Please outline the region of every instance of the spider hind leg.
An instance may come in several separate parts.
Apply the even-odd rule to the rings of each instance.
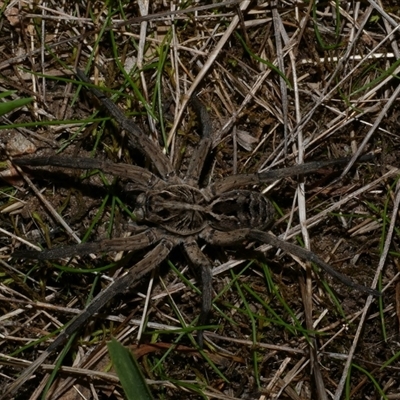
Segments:
[[[197,325],[201,326],[207,323],[212,303],[212,277],[211,266],[210,262],[198,246],[197,242],[195,240],[184,243],[184,248],[187,255],[192,264],[200,268],[202,284],[202,297],[201,310]],[[203,335],[203,331],[199,329],[197,336],[197,342],[200,348],[203,348],[203,342],[204,344]]]

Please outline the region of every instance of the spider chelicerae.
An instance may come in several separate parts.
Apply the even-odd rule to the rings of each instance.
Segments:
[[[58,156],[21,158],[12,160],[18,166],[54,166],[77,169],[96,169],[130,181],[130,189],[138,193],[133,212],[142,227],[139,232],[129,237],[107,239],[96,242],[86,243],[37,252],[29,251],[16,253],[15,257],[44,260],[115,251],[136,251],[150,247],[149,252],[135,265],[98,294],[86,308],[70,322],[42,355],[10,386],[8,393],[14,392],[35,369],[91,317],[116,295],[131,290],[141,278],[167,258],[174,247],[181,246],[191,263],[199,269],[202,282],[202,302],[198,325],[205,325],[212,303],[212,263],[199,247],[198,240],[217,246],[229,246],[251,241],[270,244],[314,263],[345,284],[372,295],[379,294],[374,290],[357,284],[339,273],[313,253],[305,249],[279,239],[264,231],[273,220],[274,210],[271,202],[256,190],[243,189],[263,183],[299,174],[306,174],[327,166],[345,164],[350,160],[346,158],[313,162],[293,167],[251,174],[234,175],[218,180],[203,188],[199,188],[199,179],[212,145],[212,126],[206,109],[195,95],[190,101],[198,116],[203,135],[183,177],[178,176],[169,158],[132,120],[128,119],[116,105],[90,82],[84,73],[78,70],[77,75],[100,101],[109,114],[126,133],[128,145],[140,151],[152,163],[156,173],[135,165],[108,162],[87,158],[66,158]],[[197,337],[199,345],[203,346],[203,330],[198,330]]]

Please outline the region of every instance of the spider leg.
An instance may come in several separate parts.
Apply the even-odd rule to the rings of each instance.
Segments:
[[[178,182],[175,171],[169,159],[160,149],[157,144],[152,141],[134,122],[126,117],[118,106],[93,85],[83,71],[77,69],[76,73],[80,80],[87,84],[88,89],[95,95],[106,109],[109,115],[115,119],[122,129],[126,131],[129,145],[141,151],[148,159],[152,161],[162,178],[167,179],[173,182]]]
[[[145,231],[130,237],[120,238],[106,239],[96,242],[83,243],[75,245],[55,248],[50,250],[38,251],[15,251],[12,256],[15,258],[24,258],[42,260],[58,259],[62,258],[86,255],[93,253],[105,253],[115,251],[136,251],[144,248],[162,239],[162,233],[155,229],[148,229]]]
[[[28,157],[16,158],[11,161],[16,165],[21,166],[52,166],[69,168],[74,169],[99,169],[106,173],[109,173],[115,176],[126,178],[135,183],[141,190],[163,188],[165,185],[163,181],[149,171],[137,166],[121,163],[112,163],[89,158],[71,158],[55,156],[49,156],[47,157]]]
[[[184,248],[187,255],[190,260],[195,266],[199,266],[201,271],[202,289],[202,300],[201,311],[198,322],[199,326],[205,325],[207,322],[209,314],[211,309],[212,299],[212,279],[211,266],[209,261],[199,247],[196,241],[192,240],[184,243]],[[197,337],[197,342],[200,348],[203,348],[203,331],[199,329]]]
[[[268,233],[256,230],[249,230],[246,238],[269,244],[279,248],[286,252],[293,254],[307,261],[313,262],[322,268],[326,272],[339,281],[350,287],[362,292],[364,292],[374,296],[381,296],[380,292],[374,289],[355,283],[351,279],[335,270],[334,268],[325,262],[312,252],[306,249],[282,240]]]
[[[228,246],[237,244],[241,243],[247,239],[247,235],[250,229],[242,229],[227,231],[221,231],[210,228],[206,228],[198,235],[208,243],[212,245],[221,246]]]
[[[88,319],[98,312],[107,303],[117,295],[130,290],[137,285],[140,279],[158,265],[168,256],[170,252],[179,242],[173,237],[168,236],[159,242],[157,246],[153,249],[140,261],[125,274],[118,278],[105,289],[99,293],[83,311],[75,317],[69,323],[53,342],[30,366],[23,371],[19,377],[11,384],[8,387],[2,398],[6,398],[15,394],[25,381],[30,378],[45,360],[62,345],[67,341],[69,337],[84,325]]]
[[[336,159],[324,161],[316,161],[298,165],[291,167],[273,170],[252,174],[245,174],[233,175],[222,179],[209,186],[207,189],[203,189],[209,197],[213,197],[240,187],[248,185],[256,185],[262,183],[271,182],[280,179],[302,174],[307,174],[315,172],[322,168],[335,165],[346,165],[351,159],[351,157],[345,157]],[[373,155],[368,154],[359,158],[358,162],[370,161],[374,159]]]
[[[280,239],[269,233],[257,230],[243,229],[237,230],[230,232],[222,232],[211,229],[203,231],[201,237],[208,242],[215,245],[225,246],[235,244],[244,240],[254,240],[259,242],[268,244],[281,249],[286,252],[297,256],[307,261],[313,262],[323,269],[326,272],[339,281],[350,287],[373,296],[381,296],[380,292],[376,290],[356,283],[346,276],[340,273],[312,252],[308,250]]]
[[[199,120],[201,131],[201,140],[193,156],[190,161],[186,175],[184,180],[188,185],[193,186],[197,185],[207,156],[210,150],[212,143],[211,133],[212,131],[212,123],[208,112],[206,108],[198,99],[196,93],[191,97],[191,102]]]

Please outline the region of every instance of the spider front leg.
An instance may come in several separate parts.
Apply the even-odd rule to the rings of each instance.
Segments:
[[[53,249],[41,251],[16,251],[12,254],[14,258],[25,258],[41,260],[61,259],[62,258],[80,256],[96,253],[106,253],[114,251],[135,251],[143,249],[162,239],[163,233],[156,229],[146,229],[145,231],[130,237],[120,238],[106,239],[96,242],[83,243],[75,245],[61,247],[57,247]]]
[[[91,82],[84,72],[78,69],[76,73],[79,79],[83,82],[87,84],[87,88],[95,95],[105,108],[110,116],[115,119],[122,129],[127,133],[128,145],[137,149],[143,153],[149,160],[151,160],[162,178],[171,182],[178,182],[175,171],[169,159],[161,150],[158,145],[151,140],[132,120],[127,118],[123,113],[120,108],[116,105],[95,86]]]
[[[137,166],[121,163],[112,163],[89,158],[71,158],[55,156],[29,157],[16,158],[11,161],[16,165],[21,166],[30,166],[34,167],[49,166],[61,167],[75,169],[98,169],[106,173],[110,173],[114,176],[127,179],[134,183],[137,188],[141,188],[142,190],[163,188],[165,184],[163,181],[149,171]]]
[[[191,159],[184,180],[186,184],[193,186],[197,186],[207,156],[211,148],[212,142],[211,134],[212,132],[212,123],[208,112],[206,108],[198,99],[196,94],[194,94],[191,99],[191,103],[197,115],[201,132],[201,139],[194,155]]]
[[[276,180],[293,176],[312,173],[324,168],[337,165],[345,165],[351,161],[352,157],[345,157],[324,161],[315,161],[297,165],[290,167],[273,170],[252,174],[242,174],[230,176],[219,180],[203,190],[207,197],[212,198],[220,195],[224,193],[244,186],[253,185],[257,185],[263,183],[272,182]],[[374,159],[374,155],[368,154],[359,158],[358,162],[366,162]]]

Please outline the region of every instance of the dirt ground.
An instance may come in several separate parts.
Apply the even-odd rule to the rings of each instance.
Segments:
[[[398,208],[400,197],[398,185],[400,149],[399,127],[400,8],[395,1],[336,2],[192,1],[153,1],[147,10],[143,2],[0,2],[0,85],[3,103],[33,97],[29,104],[4,113],[0,119],[0,386],[4,398],[25,399],[126,399],[105,344],[113,337],[134,353],[155,399],[400,399],[400,305]],[[199,245],[213,269],[213,307],[204,331],[204,349],[199,348],[196,341],[202,289],[199,268],[193,268],[180,244],[130,291],[119,293],[83,325],[65,345],[46,353],[62,328],[113,281],[143,260],[156,243],[137,251],[103,251],[45,261],[15,255],[22,251],[47,249],[134,235],[146,228],[133,215],[138,194],[129,179],[106,172],[51,166],[17,168],[12,158],[47,156],[82,158],[137,165],[160,176],[154,158],[129,145],[126,134],[74,74],[78,67],[168,156],[178,176],[183,178],[200,147],[201,127],[189,98],[195,92],[212,120],[211,147],[199,180],[200,189],[231,175],[260,173],[308,162],[348,157],[344,165],[324,167],[314,173],[244,186],[271,199],[276,213],[267,230],[284,240],[305,247],[357,284],[375,288],[383,294],[376,298],[342,283],[314,264],[261,242],[245,240],[230,246],[216,246],[199,239]],[[42,363],[25,376],[23,371],[45,355]],[[358,160],[364,154],[374,154],[367,162]]]

